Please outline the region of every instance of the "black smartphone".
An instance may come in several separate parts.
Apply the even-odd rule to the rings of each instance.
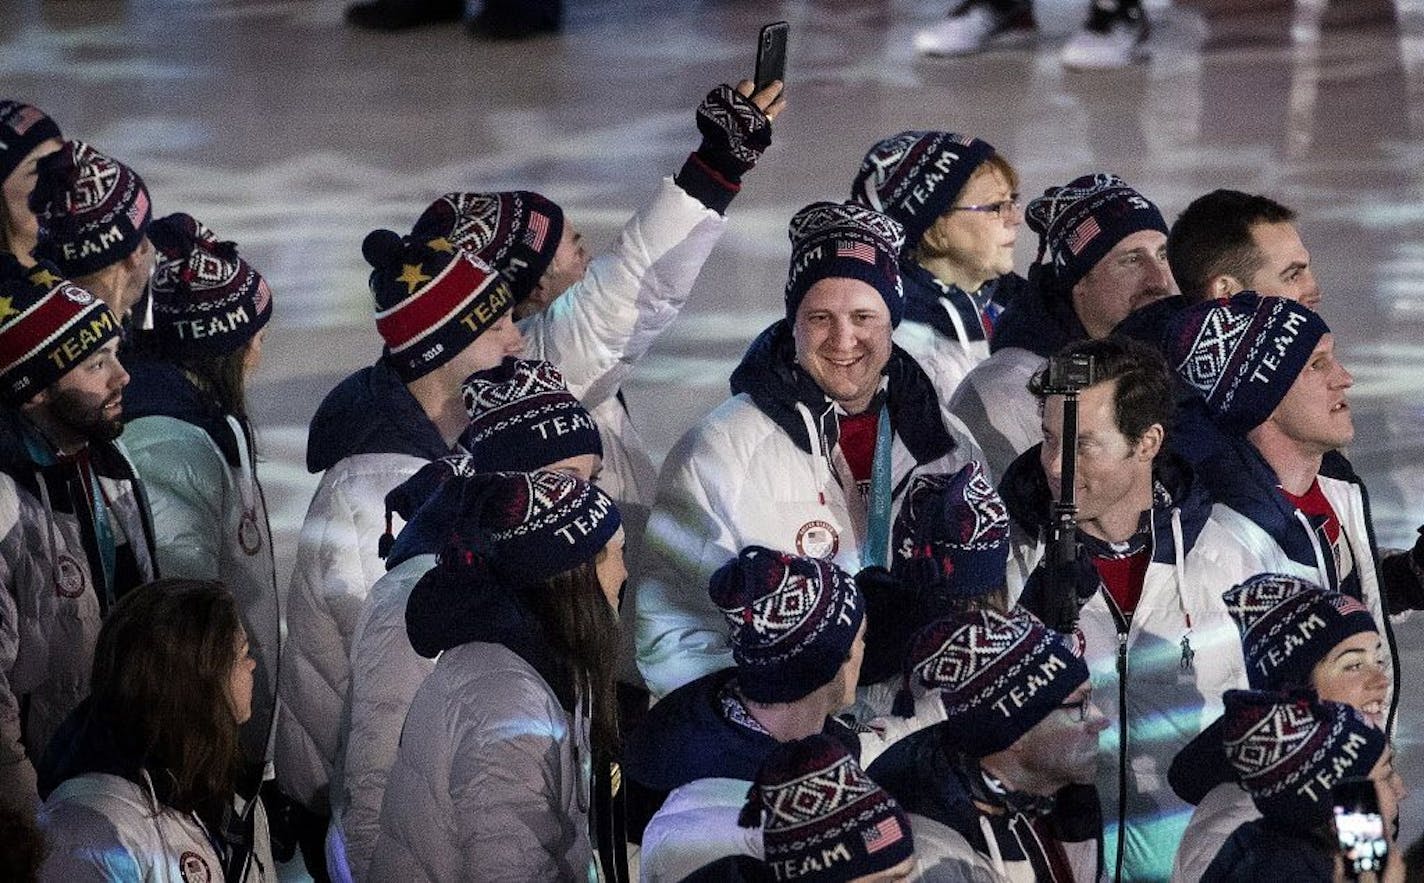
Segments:
[[[1383,870],[1389,851],[1386,821],[1381,814],[1374,781],[1366,778],[1351,778],[1340,781],[1333,790],[1334,825],[1338,847],[1350,878],[1357,878],[1364,873],[1380,874]]]
[[[756,91],[760,91],[773,81],[785,79],[789,25],[785,20],[764,25],[759,34],[754,81]]]

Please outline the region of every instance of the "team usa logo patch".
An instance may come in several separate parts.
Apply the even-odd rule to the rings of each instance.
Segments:
[[[830,560],[837,554],[839,547],[839,534],[835,527],[829,523],[821,520],[814,520],[802,525],[797,533],[795,543],[798,554],[806,557]]]
[[[262,548],[262,534],[257,521],[255,510],[247,509],[242,513],[237,530],[239,544],[244,553],[249,556],[256,555]]]
[[[56,593],[62,597],[69,598],[79,598],[88,586],[84,568],[69,554],[61,552],[58,557],[56,571]]]
[[[182,853],[179,859],[179,868],[182,880],[186,883],[211,883],[213,875],[205,859],[196,852],[189,850]]]

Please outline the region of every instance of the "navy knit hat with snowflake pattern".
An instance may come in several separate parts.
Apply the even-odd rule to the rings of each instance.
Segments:
[[[72,278],[86,276],[114,264],[138,250],[151,220],[150,198],[145,184],[135,171],[80,141],[66,141],[59,151],[41,158],[37,166],[37,181],[28,203],[39,224],[35,256],[52,261],[62,274]]]
[[[1310,582],[1282,574],[1259,574],[1222,594],[1228,610],[1240,629],[1249,685],[1254,689],[1281,689],[1310,686],[1314,666],[1324,660],[1336,645],[1355,634],[1378,632],[1378,626],[1368,609],[1358,600],[1348,595],[1324,590]]]
[[[1328,823],[1332,814],[1332,788],[1346,778],[1367,777],[1389,745],[1385,733],[1369,724],[1355,709],[1345,704],[1319,700],[1311,690],[1300,690],[1287,693],[1244,690],[1226,691],[1223,737],[1224,751],[1240,782],[1267,821],[1307,834]]]
[[[831,278],[847,278],[862,281],[876,290],[885,302],[893,325],[898,325],[904,311],[904,296],[897,257],[904,246],[904,232],[899,222],[880,212],[859,205],[818,202],[802,208],[791,220],[788,233],[792,246],[792,258],[785,293],[786,319],[794,323],[798,309],[808,290],[818,281]]]
[[[1020,607],[1005,615],[989,609],[958,612],[938,620],[916,634],[907,653],[906,678],[925,690],[938,691],[947,713],[946,725],[958,748],[971,757],[985,757],[1007,748],[1059,707],[1066,698],[1090,679],[1087,665],[1067,640]]]
[[[857,879],[896,867],[914,855],[914,841],[907,814],[889,794],[870,778],[842,744],[832,737],[820,734],[776,746],[761,765],[738,820],[743,827],[762,827],[765,864],[777,881],[792,880],[814,883]]]
[[[921,594],[942,601],[972,599],[1005,587],[1009,544],[1009,521],[1006,506],[975,460],[970,462],[953,475],[941,473],[915,476],[906,494],[892,531],[892,574]]]
[[[1050,187],[1026,206],[1025,221],[1040,238],[1035,264],[1051,269],[1058,291],[1067,293],[1123,239],[1139,231],[1154,230],[1166,235],[1168,228],[1158,208],[1116,175],[1101,173],[1081,176],[1064,186]]]
[[[461,387],[470,423],[459,441],[483,469],[518,471],[545,467],[562,460],[585,454],[604,454],[597,426],[588,412],[568,390],[561,373],[549,362],[511,358],[494,367],[472,374]]]
[[[1198,303],[1170,318],[1165,336],[1166,359],[1179,376],[1200,393],[1221,429],[1242,436],[1268,419],[1304,369],[1321,338],[1331,330],[1316,312],[1294,301],[1244,290],[1231,297]]]
[[[45,112],[31,105],[13,100],[0,100],[0,183],[8,178],[30,154],[43,142],[53,138],[62,138],[60,128]]]
[[[559,245],[565,224],[563,211],[556,203],[533,191],[505,191],[485,193],[447,193],[433,202],[416,221],[412,237],[431,239],[442,237],[458,247],[474,253],[497,270],[508,282],[517,304],[528,297],[551,262]]]
[[[176,213],[153,221],[148,232],[159,256],[148,288],[153,301],[153,333],[163,353],[178,356],[222,355],[236,351],[253,338],[269,321],[273,308],[270,288],[262,276],[238,255],[235,243],[219,241],[212,231],[185,213]]]
[[[738,686],[744,696],[756,702],[777,703],[799,700],[832,681],[848,657],[864,616],[862,599],[853,578],[831,562],[783,553],[753,544],[718,569],[710,579],[709,594],[730,625],[733,656],[738,668]]]
[[[906,131],[878,142],[869,149],[852,184],[851,201],[887,214],[904,227],[905,249],[913,250],[933,223],[949,209],[974,172],[995,153],[994,148],[983,140],[953,133],[933,131]]]

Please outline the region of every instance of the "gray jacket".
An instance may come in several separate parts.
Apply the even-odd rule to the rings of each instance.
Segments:
[[[509,881],[599,880],[589,830],[592,767],[587,716],[565,712],[551,688],[529,663],[502,645],[472,641],[443,653],[411,705],[384,797],[378,837],[368,876],[370,880],[407,882],[460,880]]]

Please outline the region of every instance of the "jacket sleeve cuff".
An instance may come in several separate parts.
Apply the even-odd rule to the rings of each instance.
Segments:
[[[677,185],[708,208],[720,214],[724,214],[732,199],[741,189],[740,183],[731,181],[715,170],[692,152],[674,179]]]

